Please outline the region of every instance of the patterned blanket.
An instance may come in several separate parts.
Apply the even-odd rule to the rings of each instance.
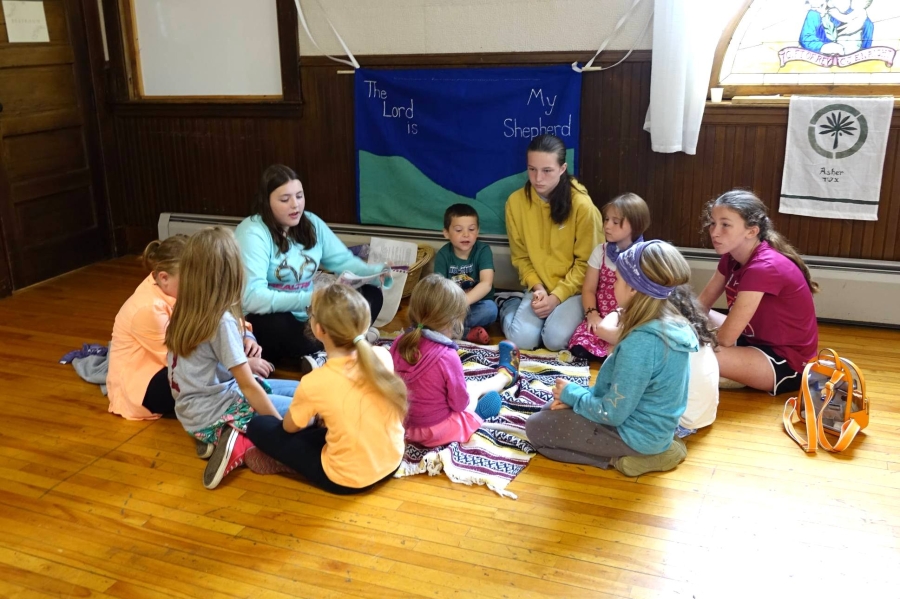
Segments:
[[[589,383],[589,369],[586,361],[576,360],[570,364],[560,363],[555,352],[539,350],[532,352],[522,352],[518,384],[502,392],[503,406],[498,416],[490,419],[466,442],[431,448],[412,443],[407,444],[403,461],[394,477],[398,478],[426,472],[430,475],[437,475],[442,471],[455,483],[484,485],[502,496],[517,498],[505,488],[527,464],[535,452],[525,435],[525,423],[529,415],[540,410],[552,397],[552,389],[558,377],[583,385]],[[494,376],[498,363],[498,346],[481,346],[459,341],[459,353],[467,380],[482,380]]]

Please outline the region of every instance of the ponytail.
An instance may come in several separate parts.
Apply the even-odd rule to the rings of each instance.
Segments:
[[[417,325],[402,336],[399,342],[398,351],[406,362],[411,365],[415,365],[419,361],[421,354],[419,347],[419,343],[422,338],[422,329],[421,325]]]
[[[377,390],[397,408],[401,415],[405,417],[408,407],[406,386],[400,377],[386,367],[384,363],[378,358],[369,342],[363,337],[357,336],[357,340],[354,344],[357,354],[357,362],[365,380],[375,386]]]
[[[150,242],[146,247],[142,256],[143,267],[155,277],[161,272],[165,272],[171,275],[177,275],[179,271],[179,265],[188,237],[180,234],[169,237],[162,241],[156,240]]]
[[[812,293],[816,293],[820,290],[818,283],[812,280],[810,270],[801,257],[798,251],[788,242],[786,238],[776,231],[770,226],[764,234],[761,230],[760,238],[764,240],[774,249],[792,261],[799,269],[802,273]],[[770,219],[766,217],[766,221],[771,225]]]
[[[336,283],[314,290],[310,309],[312,317],[328,334],[335,345],[341,349],[356,350],[357,362],[362,374],[362,380],[371,383],[383,397],[396,407],[404,416],[407,410],[407,391],[402,379],[388,368],[378,357],[364,336],[372,317],[369,305],[360,293],[348,286]]]

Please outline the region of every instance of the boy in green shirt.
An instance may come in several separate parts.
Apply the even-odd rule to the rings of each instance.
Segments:
[[[492,251],[488,245],[477,240],[479,231],[479,218],[476,210],[470,205],[460,203],[450,206],[445,212],[444,219],[443,236],[450,241],[436,253],[434,272],[454,281],[462,288],[466,295],[469,307],[464,326],[463,339],[474,343],[487,344],[491,341],[484,327],[496,321],[498,313],[497,305],[493,300],[493,287],[494,269]]]

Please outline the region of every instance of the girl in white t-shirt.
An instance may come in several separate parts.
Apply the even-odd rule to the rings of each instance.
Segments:
[[[616,259],[620,253],[643,239],[643,234],[650,225],[649,209],[643,199],[633,193],[625,193],[613,199],[602,207],[605,241],[594,249],[589,259],[581,295],[585,319],[578,325],[569,343],[569,349],[577,358],[588,359],[605,358],[619,337],[617,304],[613,290],[616,279]]]
[[[712,328],[705,309],[700,305],[690,285],[677,286],[668,298],[671,305],[675,308],[688,320],[698,337],[700,348],[698,352],[690,354],[690,373],[687,408],[680,419],[676,435],[682,438],[693,433],[698,429],[708,426],[715,420],[719,401],[719,370],[714,348],[718,345],[715,332]]]

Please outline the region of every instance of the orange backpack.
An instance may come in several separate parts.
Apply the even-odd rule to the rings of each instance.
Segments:
[[[808,453],[816,453],[818,445],[829,452],[840,452],[847,448],[860,430],[868,426],[869,414],[869,404],[865,389],[865,381],[861,371],[849,360],[842,358],[832,349],[823,349],[818,356],[806,365],[802,375],[801,396],[791,398],[786,402],[783,414],[783,423],[787,434]],[[805,422],[807,438],[803,439],[793,426],[798,420]],[[825,433],[839,436],[835,444],[831,444]]]

